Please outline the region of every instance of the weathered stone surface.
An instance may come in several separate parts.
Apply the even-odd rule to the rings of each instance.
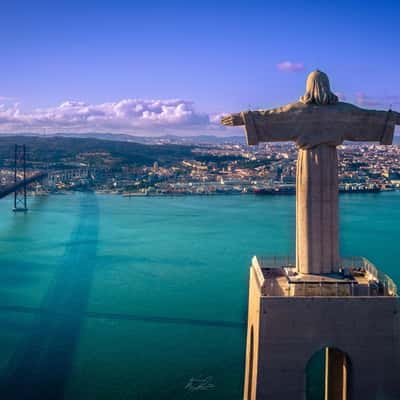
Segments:
[[[351,104],[342,102],[327,105],[307,104],[296,102],[284,106],[268,110],[248,111],[240,113],[245,126],[247,142],[250,145],[255,145],[261,142],[270,142],[293,141],[297,143],[300,148],[311,148],[321,144],[336,146],[342,144],[344,140],[355,141],[377,141],[383,144],[391,144],[395,127],[400,114],[393,111],[380,111],[363,109]]]

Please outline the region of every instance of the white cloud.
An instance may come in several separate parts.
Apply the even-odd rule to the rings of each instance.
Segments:
[[[387,95],[384,97],[384,101],[385,105],[389,106],[390,107],[392,106],[398,108],[400,105],[400,96],[398,95]]]
[[[284,61],[282,62],[277,64],[277,69],[281,71],[288,72],[296,72],[304,70],[304,65],[303,63],[299,63],[288,61]]]
[[[1,96],[0,94],[0,101],[2,102],[6,102],[15,101],[16,99],[15,97]]]
[[[379,100],[371,97],[367,95],[363,92],[358,92],[357,94],[356,92],[356,96],[355,100],[358,105],[368,107],[382,106],[382,101]]]
[[[229,114],[227,113],[219,113],[217,114],[212,114],[209,116],[210,122],[210,123],[217,124],[221,124],[221,118]]]
[[[219,117],[211,117],[207,114],[196,111],[193,102],[178,99],[166,100],[123,99],[119,101],[97,104],[91,104],[75,101],[67,101],[55,107],[34,110],[29,112],[23,112],[18,103],[12,105],[0,104],[0,132],[41,132],[45,130],[53,132],[85,132],[92,131],[103,132],[115,132],[158,134],[170,130],[184,130],[188,133],[224,129],[219,123]]]
[[[396,110],[399,109],[400,103],[400,96],[398,95],[371,96],[370,96],[363,92],[359,92],[355,94],[355,102],[359,105],[365,107],[375,107],[383,109],[387,109],[392,108]]]

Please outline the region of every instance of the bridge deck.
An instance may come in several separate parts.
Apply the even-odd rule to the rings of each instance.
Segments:
[[[0,188],[0,199],[5,197],[10,194],[15,192],[22,188],[26,185],[30,185],[29,184],[42,179],[47,175],[47,172],[39,172],[29,177],[24,180],[19,181],[16,183]]]

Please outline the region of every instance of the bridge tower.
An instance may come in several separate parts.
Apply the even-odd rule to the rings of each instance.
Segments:
[[[14,153],[14,184],[16,185],[20,180],[25,181],[26,179],[26,148],[25,144],[21,145],[15,144]],[[14,203],[13,212],[25,212],[28,210],[27,205],[27,194],[26,183],[22,187],[14,192]],[[22,178],[18,175],[22,174]]]

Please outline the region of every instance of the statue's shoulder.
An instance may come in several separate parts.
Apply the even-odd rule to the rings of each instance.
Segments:
[[[300,101],[297,101],[278,107],[272,109],[264,110],[260,110],[264,115],[277,116],[280,114],[284,114],[289,115],[293,114],[295,116],[307,114],[317,114],[346,113],[355,114],[364,112],[369,111],[349,103],[342,102],[338,102],[334,104],[324,105],[319,105],[314,103],[310,103],[306,104]]]
[[[343,102],[339,102],[333,106],[339,111],[347,112],[353,115],[359,115],[372,114],[381,115],[385,114],[389,111],[387,110],[378,110],[362,108],[357,106],[353,104]]]
[[[297,112],[303,110],[308,106],[300,102],[292,102],[294,103],[289,103],[285,105],[268,110],[267,110],[269,114],[276,114],[292,112]]]
[[[325,113],[331,114],[332,113],[351,113],[351,114],[364,111],[365,110],[350,103],[342,102],[338,102],[333,104],[321,105],[310,103],[312,104],[303,104],[306,110],[310,112]]]
[[[356,111],[363,110],[363,109],[353,104],[344,102],[339,102],[331,106],[339,110],[348,111]]]
[[[325,111],[343,111],[362,110],[362,109],[352,104],[343,102],[338,102],[333,104],[321,105],[313,103],[311,103],[305,104],[300,101],[295,103],[291,103],[292,107],[291,108],[295,110],[300,110],[315,111],[317,112],[322,110]]]

